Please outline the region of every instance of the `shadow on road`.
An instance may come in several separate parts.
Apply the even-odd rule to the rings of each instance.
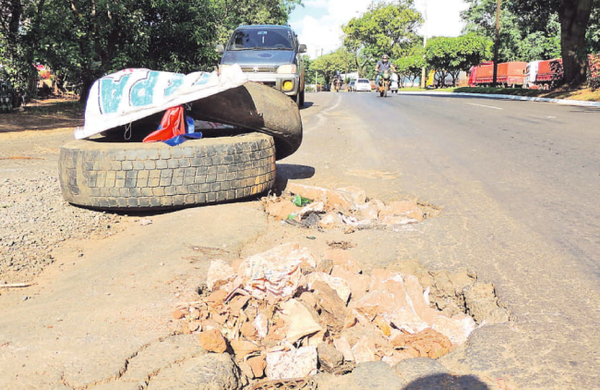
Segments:
[[[474,376],[455,376],[447,374],[437,374],[435,375],[427,376],[413,381],[401,390],[479,390],[490,390],[489,387]]]
[[[315,173],[315,168],[310,166],[303,165],[289,164],[277,164],[276,171],[277,173],[274,191],[279,196],[284,189],[287,185],[288,180],[293,179],[305,179],[313,177]]]

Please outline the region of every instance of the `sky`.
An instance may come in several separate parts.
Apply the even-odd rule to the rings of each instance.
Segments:
[[[341,26],[354,17],[360,17],[367,9],[372,0],[303,0],[304,7],[297,6],[290,16],[290,24],[299,36],[300,43],[306,44],[308,48],[308,55],[314,58],[322,53],[326,54],[334,51],[342,45],[342,34]],[[420,35],[435,36],[459,36],[463,27],[459,13],[468,6],[462,0],[415,0],[416,7],[423,15],[427,14],[427,22],[419,31]]]

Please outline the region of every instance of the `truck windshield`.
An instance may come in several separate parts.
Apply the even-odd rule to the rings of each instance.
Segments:
[[[263,30],[253,29],[247,29],[243,30],[239,30],[234,33],[228,45],[227,50],[283,50],[293,50],[291,31],[284,29],[267,29]]]

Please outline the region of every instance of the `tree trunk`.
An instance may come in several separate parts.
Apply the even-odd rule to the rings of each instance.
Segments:
[[[93,77],[85,77],[84,75],[82,82],[81,93],[80,91],[79,101],[83,103],[87,102],[88,97],[89,95],[89,91],[95,80]]]
[[[585,44],[585,37],[593,4],[593,0],[561,0],[561,4],[559,10],[559,16],[561,24],[561,53],[563,62],[564,74],[564,79],[567,84],[574,86],[581,85],[586,81],[587,63],[587,56]]]

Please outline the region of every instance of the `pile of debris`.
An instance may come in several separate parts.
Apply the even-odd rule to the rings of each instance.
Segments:
[[[213,260],[208,271],[205,291],[199,301],[183,305],[172,314],[181,324],[183,333],[198,333],[201,346],[209,352],[232,354],[242,371],[250,378],[276,380],[305,377],[321,371],[337,374],[349,372],[359,363],[371,361],[383,361],[393,365],[405,359],[416,357],[438,358],[464,342],[477,325],[471,316],[459,312],[450,317],[430,305],[428,298],[430,288],[424,289],[416,276],[396,273],[386,269],[376,269],[366,276],[358,263],[346,250],[330,249],[322,257],[316,257],[307,249],[292,242],[229,264],[221,260]]]
[[[397,201],[386,204],[378,199],[368,199],[365,191],[356,187],[346,187],[333,190],[293,183],[289,183],[284,193],[278,197],[267,197],[262,200],[266,212],[277,219],[293,224],[309,228],[315,227],[319,229],[338,229],[343,228],[346,233],[351,233],[356,230],[371,229],[380,229],[392,226],[413,224],[438,215],[441,209],[428,204],[411,201]]]

